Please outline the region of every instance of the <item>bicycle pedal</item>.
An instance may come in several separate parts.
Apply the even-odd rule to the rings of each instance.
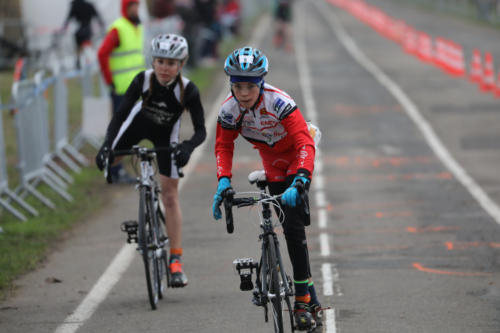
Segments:
[[[252,258],[240,258],[234,260],[233,263],[240,277],[240,290],[244,291],[248,291],[253,289],[252,275],[254,270],[257,268],[258,264],[254,262]]]
[[[313,322],[312,327],[306,332],[311,333],[317,333],[317,328],[320,328],[315,324],[317,323]]]
[[[310,319],[310,321],[306,321],[298,323],[294,326],[295,330],[300,331],[306,331],[307,333],[311,333],[316,332],[316,328],[318,327],[314,319]]]
[[[137,221],[126,221],[121,224],[120,228],[122,232],[126,232],[127,234],[127,243],[137,243],[137,235],[138,225]]]

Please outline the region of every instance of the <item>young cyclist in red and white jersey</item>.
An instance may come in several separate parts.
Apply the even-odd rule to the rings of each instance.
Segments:
[[[171,286],[176,287],[184,287],[189,282],[182,268],[181,257],[183,250],[181,244],[182,216],[180,208],[178,191],[179,177],[178,169],[187,164],[193,150],[206,139],[206,131],[204,123],[204,111],[201,103],[198,89],[194,83],[181,74],[181,70],[188,57],[188,44],[184,37],[174,34],[159,35],[153,39],[151,45],[152,63],[153,69],[143,71],[136,75],[125,94],[123,100],[108,127],[106,137],[102,147],[96,157],[96,165],[103,171],[106,154],[105,150],[117,150],[128,149],[144,139],[148,139],[157,147],[167,147],[179,140],[181,117],[185,110],[189,110],[194,130],[190,139],[177,144],[174,152],[161,151],[157,152],[157,159],[159,168],[161,187],[161,198],[166,211],[166,225],[170,248],[170,254]]]
[[[217,167],[218,186],[213,205],[213,214],[215,219],[221,219],[220,204],[222,200],[222,192],[231,186],[230,182],[234,149],[234,140],[240,135],[256,147],[261,157],[270,191],[273,195],[282,193],[282,207],[285,213],[284,230],[289,255],[292,263],[295,288],[295,319],[299,330],[309,330],[316,325],[321,326],[321,306],[316,294],[311,275],[305,228],[309,223],[309,217],[304,212],[298,191],[294,184],[299,181],[309,187],[314,168],[315,144],[309,132],[307,124],[293,99],[285,92],[265,82],[262,78],[268,73],[268,59],[260,50],[250,47],[243,47],[232,52],[225,61],[224,70],[230,78],[231,92],[223,103],[219,114],[216,135],[215,151]]]

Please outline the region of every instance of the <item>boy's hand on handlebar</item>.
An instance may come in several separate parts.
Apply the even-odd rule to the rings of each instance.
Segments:
[[[300,204],[300,197],[301,193],[300,193],[298,188],[300,185],[305,186],[308,182],[309,184],[309,179],[303,176],[296,176],[293,181],[292,183],[286,190],[281,197],[281,200],[283,204],[291,207],[296,207],[299,202]],[[301,184],[298,183],[300,182]]]
[[[222,195],[224,191],[231,187],[230,179],[227,177],[221,177],[219,181],[216,194],[214,196],[213,204],[212,208],[213,212],[213,216],[215,220],[221,219],[222,215],[220,208],[221,202],[222,204],[223,197]]]

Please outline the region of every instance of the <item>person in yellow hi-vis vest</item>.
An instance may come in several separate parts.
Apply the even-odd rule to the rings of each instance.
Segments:
[[[139,5],[139,0],[122,0],[121,7],[122,16],[112,23],[98,51],[98,57],[101,70],[104,80],[109,87],[112,101],[113,113],[116,112],[128,87],[136,75],[145,69],[145,60],[143,52],[143,28],[140,22],[138,13]],[[127,175],[121,164],[111,167],[110,173],[114,183],[134,183],[135,179]]]

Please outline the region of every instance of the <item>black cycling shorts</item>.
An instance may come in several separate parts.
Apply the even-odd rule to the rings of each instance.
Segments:
[[[139,112],[117,141],[113,148],[115,150],[126,150],[137,144],[144,139],[151,141],[155,147],[169,147],[174,142],[178,142],[180,121],[176,122],[172,129],[167,128],[164,126],[154,123]],[[165,151],[159,151],[157,154],[158,168],[160,174],[170,178],[179,178],[178,169],[172,157],[172,153]]]
[[[92,31],[90,26],[88,25],[84,25],[79,28],[75,33],[75,41],[78,47],[82,46],[82,44],[91,40],[92,35]]]

